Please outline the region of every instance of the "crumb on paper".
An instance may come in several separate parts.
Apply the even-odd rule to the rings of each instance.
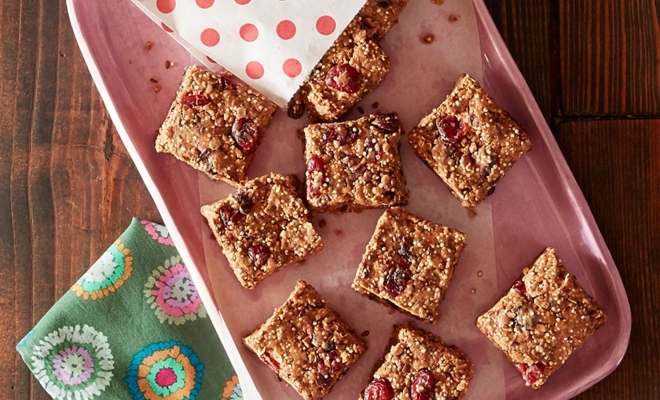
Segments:
[[[482,277],[483,273],[480,269],[478,272],[477,270],[477,277]]]
[[[334,230],[334,232],[337,236],[341,236],[343,233],[343,231],[339,229],[335,229],[337,230]]]
[[[439,6],[444,4],[444,0],[431,0],[433,4],[439,5]]]
[[[128,63],[132,65],[134,62],[132,59],[129,59]]]
[[[155,93],[157,93],[161,91],[162,87],[159,85],[155,85],[154,88]]]
[[[360,334],[362,335],[360,336],[364,337],[368,336],[370,333],[370,331],[369,330],[366,330]]]
[[[427,34],[421,38],[421,42],[425,44],[430,44],[434,42],[435,36],[432,34]]]
[[[150,51],[153,47],[154,46],[154,42],[150,41],[147,41],[145,44],[145,49],[146,51]]]
[[[460,15],[451,14],[448,18],[448,20],[451,24],[452,23],[460,21],[461,18]]]
[[[154,77],[150,78],[150,81],[153,83],[159,83],[159,78],[156,76],[152,76]]]
[[[360,114],[364,114],[364,109],[360,106],[358,106],[357,109]]]
[[[372,103],[371,107],[375,109],[379,108],[379,102],[375,101],[377,102]]]
[[[472,288],[471,291],[472,294],[475,294],[477,290],[475,289],[477,288]]]
[[[171,61],[167,60],[165,63],[165,68],[168,69],[172,66],[173,66],[173,63]]]
[[[323,227],[327,226],[327,223],[325,219],[321,219],[319,222],[319,227],[321,228],[325,228]]]

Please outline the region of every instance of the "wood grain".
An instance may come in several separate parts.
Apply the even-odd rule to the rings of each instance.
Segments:
[[[133,216],[159,221],[160,217],[135,168],[109,119],[108,115],[80,54],[70,26],[64,1],[28,1],[0,0],[0,115],[3,133],[0,137],[0,221],[4,228],[0,233],[0,248],[4,256],[0,266],[0,320],[4,321],[4,329],[0,330],[0,386],[11,389],[7,396],[16,399],[51,399],[30,374],[14,347],[17,343],[119,235],[128,225]]]
[[[600,116],[660,115],[660,78],[658,64],[660,53],[660,31],[658,2],[643,0],[616,0],[582,1],[560,0],[559,5],[559,19],[561,70],[561,109],[564,116]]]
[[[487,0],[485,1],[498,28],[521,72],[525,78],[546,120],[552,125],[552,117],[557,115],[559,97],[558,74],[558,38],[556,32],[557,26],[557,5],[555,1],[547,0],[538,0],[534,1],[524,0]]]
[[[657,297],[660,292],[660,176],[660,119],[648,120],[615,120],[560,123],[558,142],[567,161],[590,206],[596,220],[621,275],[631,305],[633,326],[629,347],[622,363],[615,372],[578,399],[660,399],[658,360],[660,317],[657,311]]]

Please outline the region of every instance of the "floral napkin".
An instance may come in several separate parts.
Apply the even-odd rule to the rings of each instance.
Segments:
[[[213,327],[190,276],[165,227],[134,218],[130,226],[16,346],[25,362],[47,392],[55,399],[79,400],[98,399],[179,400],[210,399],[243,400],[239,382]]]

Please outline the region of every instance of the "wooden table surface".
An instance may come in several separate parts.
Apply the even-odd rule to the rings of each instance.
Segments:
[[[0,399],[46,399],[50,398],[30,373],[13,347],[129,224],[132,216],[161,221],[157,210],[117,134],[89,74],[73,36],[64,0],[0,0],[0,227],[0,318],[4,325],[0,332]],[[612,374],[576,398],[581,399],[660,399],[660,254],[660,16],[658,0],[487,0],[491,13],[538,102],[588,202],[624,281],[632,310],[633,326],[627,355]]]

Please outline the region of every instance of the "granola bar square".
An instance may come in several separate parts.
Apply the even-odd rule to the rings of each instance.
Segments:
[[[306,164],[307,200],[312,212],[328,212],[339,213],[370,208],[379,208],[408,203],[409,192],[405,187],[405,180],[402,169],[400,151],[401,126],[396,114],[369,115],[358,120],[335,123],[307,125],[302,132],[305,143],[304,158]]]
[[[156,141],[156,151],[172,154],[178,159],[205,173],[213,179],[226,181],[236,187],[247,181],[247,171],[258,147],[263,139],[265,130],[270,124],[277,107],[264,96],[248,86],[239,84],[230,84],[228,80],[232,75],[226,71],[216,74],[192,66],[186,69],[183,80],[165,120],[160,128]]]
[[[347,112],[368,93],[379,86],[389,71],[390,63],[388,56],[380,46],[373,40],[368,38],[365,30],[360,27],[358,22],[353,21],[325,54],[289,104],[289,116],[293,118],[299,118],[306,108],[312,121],[331,122],[336,121]]]
[[[392,400],[453,399],[460,399],[465,395],[473,376],[473,365],[463,351],[456,347],[445,345],[440,337],[422,329],[416,329],[407,325],[396,326],[391,336],[390,342],[384,354],[376,368],[371,382],[360,394],[359,400],[366,400],[386,398]]]
[[[325,301],[312,286],[299,279],[294,290],[284,304],[275,310],[271,317],[244,339],[245,345],[252,351],[283,380],[290,385],[305,399],[321,399],[331,391],[333,387],[367,349],[366,342],[352,330],[340,316],[326,305]]]
[[[227,198],[201,208],[201,213],[207,220],[230,265],[241,284],[246,288],[251,289],[262,280],[289,265],[299,262],[321,250],[323,246],[321,239],[308,219],[308,212],[301,199],[297,196],[292,178],[275,174],[271,174],[250,181],[243,187]]]
[[[440,316],[439,305],[444,297],[460,255],[465,246],[465,234],[451,228],[419,218],[401,207],[395,207],[386,211],[379,220],[374,233],[366,249],[352,285],[356,291],[379,302],[430,323],[437,323]]]
[[[578,283],[575,277],[567,271],[553,248],[546,248],[533,264],[523,270],[522,278],[514,282],[511,288],[493,307],[478,318],[476,325],[493,344],[501,350],[522,375],[527,385],[537,389],[541,387],[553,373],[563,365],[571,354],[583,345],[586,340],[607,320],[606,314]]]
[[[408,136],[409,143],[419,158],[441,178],[464,207],[471,209],[475,207],[495,190],[496,185],[509,169],[531,149],[531,142],[528,135],[516,121],[505,111],[501,109],[484,89],[470,75],[463,75],[457,80],[455,88],[441,105],[424,117]]]

